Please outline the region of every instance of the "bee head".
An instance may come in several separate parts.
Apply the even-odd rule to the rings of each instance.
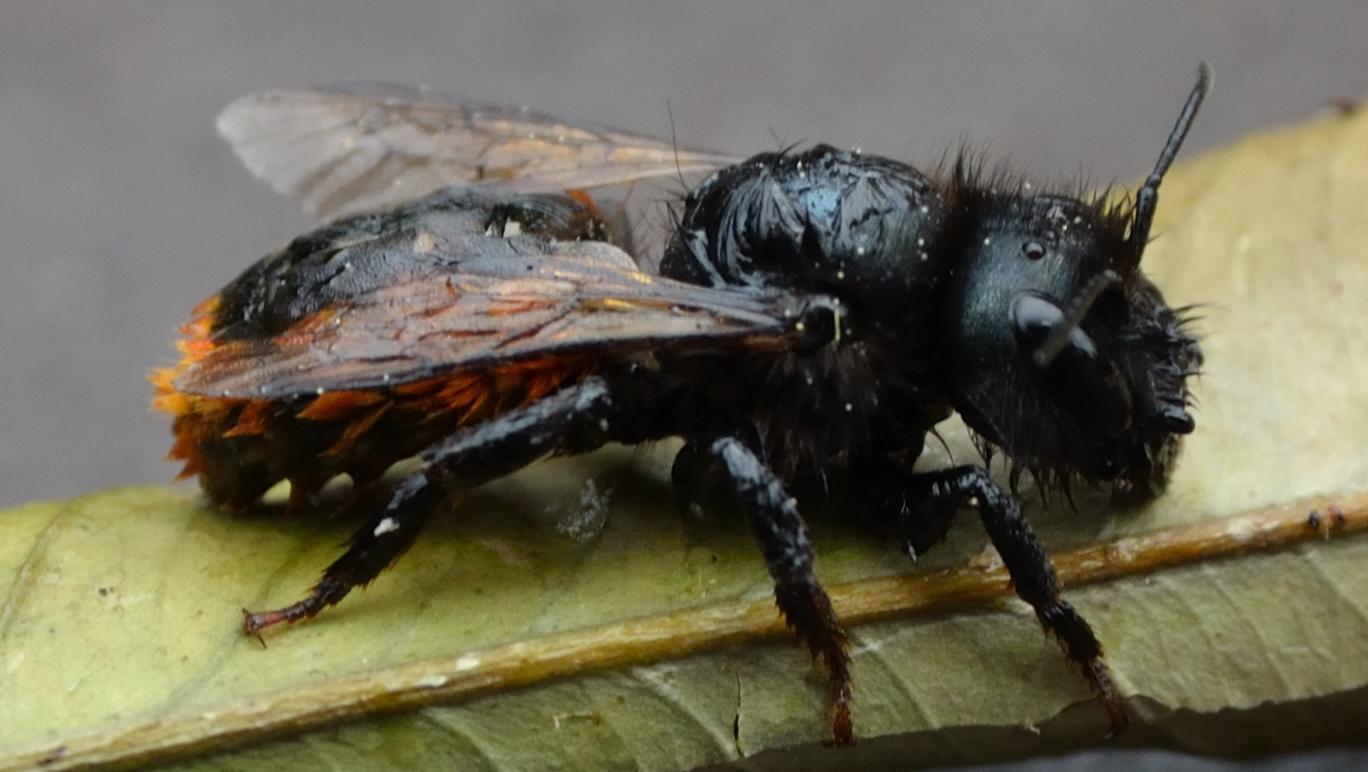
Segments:
[[[1032,192],[1024,186],[986,187],[962,172],[957,175],[961,197],[979,197],[971,210],[981,213],[968,227],[944,310],[949,386],[957,411],[985,442],[1003,449],[1017,467],[1031,470],[1047,484],[1075,477],[1112,482],[1120,493],[1144,498],[1164,489],[1184,435],[1194,430],[1187,380],[1201,366],[1201,353],[1181,309],[1171,309],[1140,268],[1161,181],[1210,85],[1210,70],[1205,66],[1154,171],[1129,205]]]

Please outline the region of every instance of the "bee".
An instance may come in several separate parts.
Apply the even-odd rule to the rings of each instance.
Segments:
[[[1194,430],[1188,383],[1203,361],[1182,309],[1172,309],[1141,268],[1161,183],[1211,86],[1205,63],[1158,160],[1133,199],[1036,189],[963,154],[930,175],[891,159],[820,145],[737,158],[621,131],[562,121],[530,110],[462,102],[424,90],[379,87],[259,92],[229,106],[218,125],[250,169],[329,222],[265,257],[198,306],[183,329],[180,364],[154,373],[154,405],[174,416],[171,454],[222,508],[246,508],[279,482],[289,480],[291,506],[306,507],[327,481],[344,474],[374,507],[346,550],[297,604],[243,615],[247,634],[314,616],[395,563],[451,495],[552,455],[682,437],[671,475],[681,501],[699,501],[703,489],[729,489],[749,520],[774,584],[777,610],[827,670],[834,743],[853,743],[851,672],[846,634],[814,570],[814,552],[792,488],[840,467],[876,517],[896,527],[903,548],[913,559],[943,537],[956,510],[975,507],[1019,594],[1081,672],[1117,732],[1127,723],[1093,630],[1060,593],[1054,570],[1015,497],[1017,478],[1028,471],[1049,491],[1080,481],[1111,486],[1119,496],[1142,501],[1163,491],[1185,435]],[[603,190],[669,175],[712,172],[687,195],[655,269],[634,251],[620,211],[600,206]],[[928,432],[957,411],[980,445],[1011,460],[1009,485],[999,485],[981,465],[914,471]],[[383,476],[394,462],[417,455],[422,465],[397,481]]]

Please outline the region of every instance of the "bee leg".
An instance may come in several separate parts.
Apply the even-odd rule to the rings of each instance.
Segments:
[[[992,481],[986,468],[963,466],[942,471],[913,475],[913,481],[924,486],[931,502],[948,501],[977,507],[986,531],[1007,569],[1018,596],[1031,605],[1044,628],[1055,637],[1067,658],[1078,666],[1107,713],[1113,735],[1124,729],[1128,721],[1123,705],[1114,690],[1108,669],[1102,659],[1101,647],[1090,626],[1070,604],[1060,598],[1057,578],[1048,556],[1012,496]]]
[[[813,573],[814,556],[796,500],[789,496],[777,476],[739,439],[729,437],[715,440],[708,448],[710,454],[719,460],[749,518],[775,584],[776,602],[788,625],[802,637],[814,657],[820,656],[827,667],[833,706],[833,732],[835,745],[850,745],[854,742],[849,703],[851,699],[850,657],[847,651],[847,637],[833,609],[829,598]]]
[[[713,499],[718,468],[717,460],[703,447],[693,442],[687,442],[676,455],[671,468],[671,482],[677,508],[682,515],[698,516]]]
[[[944,538],[960,506],[960,501],[950,497],[932,495],[932,483],[923,475],[910,474],[901,468],[881,463],[877,460],[868,460],[863,463],[866,471],[855,478],[856,485],[852,491],[862,505],[870,508],[884,523],[889,517],[896,523],[905,553],[913,562]]]
[[[463,428],[422,453],[423,467],[394,486],[384,510],[354,534],[350,548],[329,567],[307,597],[289,607],[263,612],[244,611],[244,630],[255,637],[266,627],[311,617],[345,597],[354,587],[366,585],[411,547],[427,517],[447,500],[448,491],[467,488],[507,474],[551,452],[584,452],[605,443],[612,406],[606,384],[601,379],[593,378],[478,425]]]
[[[902,537],[904,549],[911,560],[915,561],[937,543],[943,540],[958,509],[957,502],[923,496],[921,506],[916,506],[903,498],[898,514],[898,524]]]
[[[264,629],[283,622],[287,623],[313,617],[323,609],[339,602],[356,586],[367,584],[411,546],[430,512],[441,502],[440,486],[431,485],[422,471],[406,478],[395,486],[382,516],[369,522],[353,535],[350,548],[326,569],[321,579],[304,599],[284,608],[260,612],[244,611],[244,632],[259,638]]]

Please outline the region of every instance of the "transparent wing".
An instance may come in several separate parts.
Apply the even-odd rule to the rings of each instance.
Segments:
[[[277,90],[252,93],[229,105],[218,118],[218,128],[250,170],[279,192],[297,199],[308,212],[322,219],[387,206],[451,185],[483,185],[521,192],[551,192],[616,185],[666,175],[707,171],[737,162],[737,157],[687,148],[646,136],[591,125],[569,123],[524,108],[463,102],[429,90],[390,85],[367,85],[308,90]]]

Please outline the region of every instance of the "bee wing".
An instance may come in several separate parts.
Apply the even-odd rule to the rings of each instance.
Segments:
[[[251,93],[230,104],[219,117],[217,127],[252,173],[266,181],[278,192],[297,199],[309,213],[323,219],[396,204],[446,186],[479,184],[522,192],[552,192],[615,185],[664,175],[706,171],[738,161],[734,156],[676,147],[671,143],[638,134],[585,124],[568,123],[524,108],[460,101],[429,90],[391,85],[366,85],[307,90],[276,90]]]
[[[805,326],[799,323],[809,299],[792,293],[755,289],[717,289],[692,285],[641,272],[626,253],[606,243],[471,237],[458,260],[432,261],[432,255],[405,254],[396,246],[377,258],[389,265],[409,261],[429,269],[397,272],[393,281],[335,301],[273,333],[216,339],[211,330],[198,352],[173,381],[177,391],[220,397],[285,397],[331,390],[361,389],[401,384],[459,370],[477,370],[527,360],[665,350],[780,349],[798,346]],[[508,255],[509,245],[522,254]]]

